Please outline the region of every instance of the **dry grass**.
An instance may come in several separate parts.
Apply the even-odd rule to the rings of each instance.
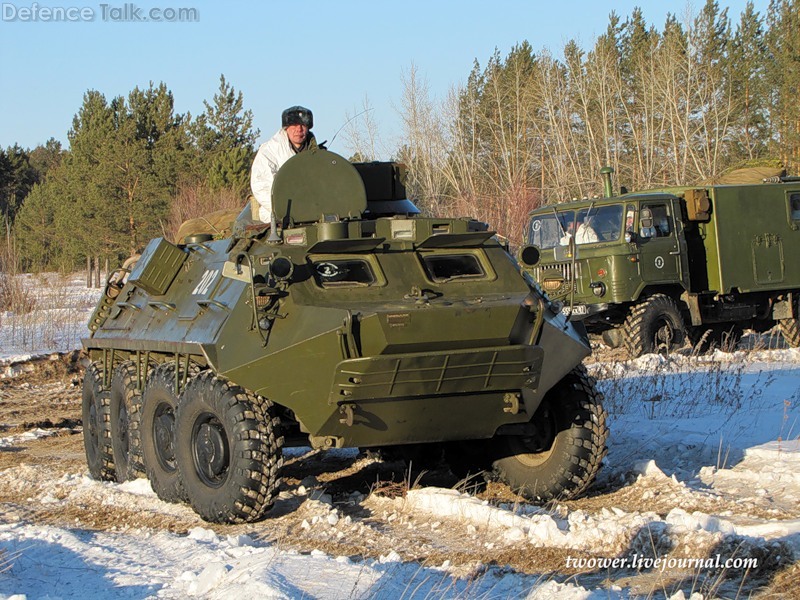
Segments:
[[[0,311],[9,311],[19,314],[25,314],[31,311],[35,305],[35,300],[32,293],[21,281],[17,276],[18,272],[18,260],[13,247],[4,246],[0,248]]]
[[[188,184],[184,183],[179,186],[176,194],[170,206],[170,212],[166,225],[166,236],[174,240],[182,223],[190,219],[196,218],[223,209],[242,209],[246,201],[245,194],[233,189],[212,190],[207,185],[200,183]]]

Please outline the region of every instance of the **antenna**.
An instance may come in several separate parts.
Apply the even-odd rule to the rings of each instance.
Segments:
[[[328,145],[328,147],[332,146],[333,142],[341,131],[345,127],[352,121],[363,114],[364,114],[374,109],[371,107],[366,109],[365,109],[355,115],[347,120],[335,133],[333,137]]]

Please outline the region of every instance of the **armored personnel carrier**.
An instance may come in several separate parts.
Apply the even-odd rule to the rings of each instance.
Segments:
[[[230,240],[195,234],[177,245],[163,239],[152,239],[132,269],[121,268],[110,279],[89,324],[91,335],[82,342],[91,360],[83,383],[83,416],[86,457],[92,477],[120,481],[146,474],[160,499],[188,502],[201,517],[215,523],[259,520],[271,506],[279,486],[283,446],[391,448],[400,454],[441,453],[456,474],[488,471],[530,499],[569,498],[584,491],[594,479],[606,450],[607,430],[601,395],[580,364],[590,351],[584,329],[567,321],[483,223],[470,219],[422,217],[405,195],[400,166],[392,163],[353,164],[331,152],[321,149],[298,154],[280,168],[273,185],[273,224],[254,222],[247,207],[236,222]]]

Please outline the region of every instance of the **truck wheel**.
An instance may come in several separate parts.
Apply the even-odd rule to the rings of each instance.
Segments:
[[[606,443],[609,433],[606,423],[607,414],[602,406],[603,395],[596,389],[595,380],[588,376],[583,366],[577,366],[546,394],[531,423],[536,427],[536,435],[517,435],[497,436],[492,441],[493,464],[494,474],[522,496],[532,500],[570,499],[583,492],[594,480],[607,451]]]
[[[98,480],[114,480],[115,472],[109,432],[110,419],[109,406],[109,392],[102,389],[102,372],[99,364],[93,361],[85,371],[82,390],[82,418],[84,446],[89,472],[91,477]]]
[[[280,422],[271,403],[209,372],[204,372],[190,380],[183,393],[176,415],[176,461],[192,508],[206,521],[220,523],[239,523],[257,521],[271,507],[280,483],[279,472],[283,462],[282,455],[283,438],[281,434]]]
[[[647,353],[660,352],[667,353],[682,346],[685,340],[686,330],[683,317],[675,302],[668,296],[661,294],[654,294],[632,308],[627,318],[622,326],[623,342],[630,356],[635,358]]]
[[[110,393],[110,426],[109,431],[117,482],[122,482],[144,476],[145,472],[141,452],[141,441],[140,434],[142,401],[140,392],[137,385],[137,370],[134,361],[127,361],[116,368],[112,379]]]
[[[797,300],[795,308],[798,318],[781,319],[779,322],[782,334],[787,344],[792,348],[796,348],[800,347],[800,300]]]
[[[186,492],[178,470],[175,458],[174,432],[175,426],[175,412],[178,405],[178,397],[175,391],[175,365],[171,363],[163,363],[150,372],[142,398],[141,419],[141,449],[146,473],[153,489],[161,500],[168,502],[180,502],[186,500]]]
[[[738,324],[715,324],[710,326],[696,326],[688,328],[687,334],[694,353],[699,354],[718,349],[724,352],[734,352],[745,330]]]

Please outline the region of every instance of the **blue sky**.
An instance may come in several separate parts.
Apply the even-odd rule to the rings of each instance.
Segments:
[[[150,81],[164,81],[175,95],[177,111],[198,114],[217,89],[221,73],[244,95],[246,107],[252,110],[263,141],[279,127],[281,110],[298,103],[313,109],[317,139],[330,139],[350,115],[357,114],[367,96],[387,148],[396,148],[402,138],[397,110],[402,94],[401,74],[415,64],[435,96],[443,97],[451,86],[464,82],[476,57],[483,66],[496,47],[504,56],[515,44],[528,39],[535,51],[545,47],[558,55],[565,42],[574,38],[587,48],[605,29],[612,9],[624,19],[638,5],[648,22],[660,28],[668,11],[682,16],[688,9],[697,12],[703,4],[647,0],[549,2],[529,1],[460,2],[408,0],[404,2],[329,1],[275,2],[176,0],[132,2],[145,16],[151,8],[196,8],[199,22],[115,22],[101,17],[127,4],[110,0],[38,1],[38,7],[88,8],[96,15],[93,21],[59,23],[19,19],[21,9],[33,10],[34,2],[3,1],[3,19],[0,24],[0,147],[18,143],[29,148],[52,137],[64,141],[87,88],[100,90],[107,98],[127,93],[135,86],[146,87]],[[720,0],[736,23],[746,0]],[[767,0],[756,0],[755,6],[763,15]],[[347,149],[339,138],[333,148],[344,153]]]

